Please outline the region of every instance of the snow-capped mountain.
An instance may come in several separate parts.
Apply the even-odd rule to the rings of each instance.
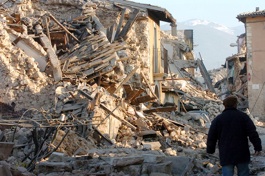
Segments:
[[[177,23],[177,30],[193,29],[194,48],[194,52],[197,59],[198,58],[202,57],[202,58],[207,69],[211,70],[215,68],[220,68],[224,63],[225,65],[226,58],[231,56],[237,52],[237,48],[229,46],[232,43],[236,43],[237,37],[244,32],[244,25],[232,28],[226,27],[226,26],[204,20],[193,19],[186,21]],[[171,29],[169,25],[164,25],[160,28],[167,31]]]
[[[204,25],[218,30],[225,32],[229,34],[234,35],[235,30],[234,32],[234,30],[227,27],[223,25],[212,22],[205,20],[195,19],[191,19],[193,20],[189,20],[182,23],[183,25],[190,26]]]

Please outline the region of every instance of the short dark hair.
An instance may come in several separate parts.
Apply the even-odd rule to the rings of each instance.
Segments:
[[[232,107],[236,107],[238,102],[237,97],[233,95],[231,95],[227,97],[223,100],[223,105],[227,108]]]

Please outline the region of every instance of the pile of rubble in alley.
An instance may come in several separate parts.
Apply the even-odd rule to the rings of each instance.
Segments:
[[[207,174],[219,174],[220,168],[217,155],[205,155],[207,125],[215,116],[223,110],[222,104],[216,95],[194,85],[190,82],[176,82],[177,88],[185,94],[181,95],[181,110],[177,111],[176,105],[161,104],[153,91],[148,75],[150,67],[144,58],[149,54],[145,46],[148,36],[144,34],[148,27],[145,22],[145,14],[134,9],[123,10],[112,2],[74,0],[76,1],[60,0],[35,0],[11,1],[1,1],[0,8],[0,74],[2,82],[0,86],[0,116],[0,146],[1,150],[0,175],[10,176],[15,175],[89,175],[94,176],[117,175],[187,175],[200,173]],[[187,113],[187,107],[204,110],[210,114],[206,116],[196,113]],[[124,17],[124,28],[114,31],[113,23]],[[136,14],[141,17],[141,21],[135,21]],[[104,15],[110,19],[103,22]],[[107,33],[102,32],[102,28],[107,28]]]

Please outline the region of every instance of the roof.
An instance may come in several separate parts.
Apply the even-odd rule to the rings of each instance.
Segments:
[[[245,12],[238,15],[237,18],[238,19],[243,22],[245,22],[245,19],[248,17],[255,17],[264,16],[265,18],[265,10],[260,10],[262,11],[258,10],[257,11],[251,12]]]
[[[136,2],[124,0],[111,0],[115,3],[121,4],[122,5],[127,6],[144,10],[148,10],[147,11],[158,19],[162,21],[168,22],[176,24],[176,19],[164,8],[158,6],[154,6],[149,4],[144,4]]]
[[[246,53],[237,53],[239,54],[235,54],[231,56],[226,58],[226,61],[230,61],[237,58],[242,58],[246,57],[245,54]]]

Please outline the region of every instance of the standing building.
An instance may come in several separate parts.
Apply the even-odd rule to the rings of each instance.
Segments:
[[[246,50],[247,70],[248,92],[249,110],[254,116],[263,117],[265,116],[265,76],[264,77],[265,59],[265,29],[264,25],[265,23],[265,10],[259,10],[259,8],[256,8],[256,11],[252,12],[239,14],[237,17],[239,20],[245,24],[246,36]]]

